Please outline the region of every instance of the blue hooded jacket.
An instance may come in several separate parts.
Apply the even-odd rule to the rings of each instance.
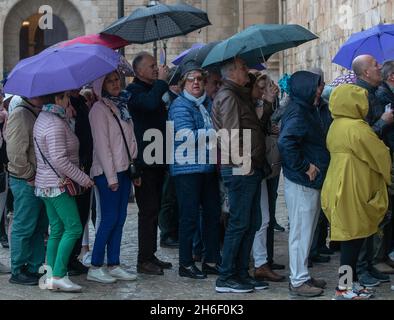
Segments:
[[[282,118],[282,125],[278,145],[282,160],[282,164],[284,176],[291,181],[297,184],[311,188],[317,189],[321,189],[323,184],[328,167],[330,158],[329,153],[326,147],[326,133],[322,127],[316,108],[313,104],[315,99],[317,88],[321,81],[321,76],[312,73],[304,71],[300,71],[293,74],[290,80],[290,103],[285,113]],[[315,180],[311,181],[306,173],[311,163],[318,167],[320,171],[317,175]]]

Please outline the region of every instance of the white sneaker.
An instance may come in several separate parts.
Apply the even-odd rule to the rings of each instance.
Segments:
[[[91,251],[89,251],[85,253],[82,258],[81,262],[84,266],[89,267],[91,266],[91,260],[92,256]]]
[[[87,279],[87,280],[91,281],[95,281],[101,283],[108,284],[116,282],[116,278],[115,278],[109,274],[107,270],[103,267],[102,267],[95,269],[91,267],[88,272]]]
[[[11,273],[11,271],[10,267],[0,263],[0,274],[6,274]]]
[[[54,279],[53,277],[49,278],[46,279],[45,282],[47,289],[52,290],[68,292],[80,292],[82,288],[82,287],[74,283],[66,276],[60,279]]]
[[[133,281],[137,279],[137,275],[126,271],[119,266],[113,269],[109,269],[108,272],[111,276],[119,280],[129,281]]]

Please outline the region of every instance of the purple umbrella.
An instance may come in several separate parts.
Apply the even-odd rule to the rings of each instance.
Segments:
[[[172,62],[175,65],[179,65],[182,61],[185,56],[191,51],[194,49],[202,48],[206,45],[202,43],[195,43],[197,44],[193,44],[192,47],[184,51],[175,58]]]
[[[70,90],[77,89],[88,83],[101,77],[109,73],[117,68],[120,60],[120,54],[109,48],[99,45],[76,44],[62,48],[49,48],[43,51],[39,54],[20,61],[14,68],[8,77],[5,87],[5,92],[30,98]]]
[[[371,55],[380,63],[382,63],[386,60],[394,59],[394,24],[381,24],[367,30],[353,34],[343,46],[339,50],[333,60],[333,62],[350,70],[351,68],[352,62],[357,56],[366,54]]]

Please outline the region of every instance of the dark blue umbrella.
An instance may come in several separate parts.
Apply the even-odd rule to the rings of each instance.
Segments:
[[[138,8],[128,16],[121,18],[103,30],[101,33],[117,35],[129,42],[142,44],[186,34],[211,24],[209,20],[206,12],[186,4],[166,5],[162,4],[158,4],[153,6]]]
[[[170,80],[170,84],[177,84],[180,79],[182,74],[184,74],[187,69],[198,67],[200,67],[208,54],[220,41],[217,41],[205,44],[200,47],[191,48],[189,52],[184,56],[179,64],[176,69],[176,70]]]
[[[34,56],[20,61],[13,69],[9,75],[4,88],[5,92],[30,98],[79,88],[86,84],[99,78],[113,71],[118,67],[120,59],[120,54],[111,49],[104,46],[98,45],[77,44],[61,48],[49,48]]]
[[[195,43],[197,44],[193,44],[192,47],[186,50],[181,53],[171,61],[175,65],[179,65],[182,61],[185,56],[191,51],[194,49],[202,47],[206,45],[202,43]]]
[[[382,63],[386,60],[394,59],[394,24],[381,24],[364,31],[353,34],[342,46],[332,61],[333,62],[350,70],[353,61],[357,56],[366,54],[371,55],[380,63]]]

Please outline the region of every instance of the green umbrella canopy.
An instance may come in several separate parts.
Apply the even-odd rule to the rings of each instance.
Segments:
[[[214,47],[210,52],[204,61],[202,66],[206,67],[210,65],[218,64],[238,56],[247,62],[248,65],[255,65],[259,63],[263,60],[267,60],[274,53],[290,48],[296,47],[304,43],[318,38],[316,35],[299,25],[261,24],[253,25],[223,41]]]

